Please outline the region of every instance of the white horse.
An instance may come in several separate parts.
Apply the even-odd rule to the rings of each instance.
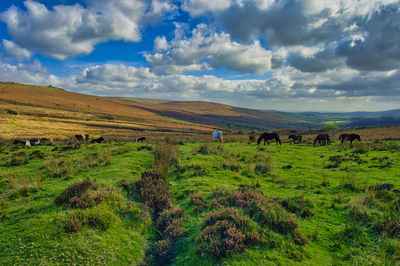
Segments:
[[[221,143],[223,138],[222,131],[216,131],[212,133],[212,142],[214,142],[217,138]]]

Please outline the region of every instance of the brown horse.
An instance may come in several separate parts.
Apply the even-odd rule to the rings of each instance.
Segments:
[[[323,145],[330,144],[330,138],[328,134],[321,134],[317,135],[317,136],[314,141],[314,146],[315,144],[319,145]]]
[[[352,134],[354,133],[350,134],[343,134],[339,136],[339,140],[340,140],[342,144],[345,140],[349,140],[351,145],[354,140],[362,141],[361,140],[361,139],[360,135],[356,134]]]
[[[264,146],[266,141],[267,142],[269,146],[269,140],[275,140],[277,145],[278,145],[278,142],[281,146],[281,141],[279,137],[279,134],[275,132],[271,133],[269,133],[265,132],[261,134],[257,141],[258,146],[263,139],[264,141]]]
[[[289,134],[288,139],[293,139],[293,142],[295,145],[297,140],[298,142],[296,143],[300,143],[302,140],[302,136],[300,135],[290,135]]]

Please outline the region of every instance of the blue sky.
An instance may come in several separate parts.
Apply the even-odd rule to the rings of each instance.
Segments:
[[[0,4],[0,80],[42,85],[58,86],[72,91],[97,95],[143,97],[176,100],[204,100],[251,108],[290,111],[331,111],[386,110],[400,107],[400,0],[332,0],[328,1],[312,0],[179,0],[174,1],[154,0],[34,0],[16,1],[2,0]]]

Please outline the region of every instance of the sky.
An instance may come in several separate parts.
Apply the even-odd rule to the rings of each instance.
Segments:
[[[400,108],[400,0],[172,0],[0,0],[0,80],[39,85],[50,85],[76,92],[104,96],[139,97],[160,99],[194,101],[209,101],[256,109],[288,111],[320,111],[324,112],[375,111]]]

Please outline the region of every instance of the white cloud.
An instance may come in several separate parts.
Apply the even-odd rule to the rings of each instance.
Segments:
[[[272,51],[264,49],[258,40],[247,45],[232,41],[228,33],[217,33],[211,30],[204,24],[199,24],[192,32],[190,38],[185,38],[179,26],[178,36],[168,44],[165,37],[158,37],[155,41],[155,49],[159,51],[152,54],[146,54],[145,56],[150,65],[151,69],[160,73],[179,73],[187,71],[204,70],[211,68],[219,68],[223,67],[244,73],[261,74],[271,70],[275,65],[279,65],[279,61],[284,61],[286,55],[281,52],[277,53],[275,57]]]
[[[13,42],[8,40],[3,39],[2,41],[3,53],[3,57],[13,60],[22,61],[30,59],[32,55],[31,54],[27,49],[23,48],[20,47]]]
[[[88,0],[86,8],[78,4],[72,6],[62,5],[57,5],[50,9],[38,2],[31,0],[24,1],[26,11],[17,8],[13,6],[1,14],[0,18],[7,24],[8,32],[13,38],[13,42],[20,46],[32,52],[39,53],[59,59],[64,59],[67,57],[91,53],[96,44],[110,40],[122,40],[126,41],[137,42],[141,40],[141,35],[140,30],[142,25],[162,15],[163,12],[171,12],[175,7],[168,2],[162,1],[154,1],[149,4],[147,1],[135,0],[128,1],[124,0]]]

